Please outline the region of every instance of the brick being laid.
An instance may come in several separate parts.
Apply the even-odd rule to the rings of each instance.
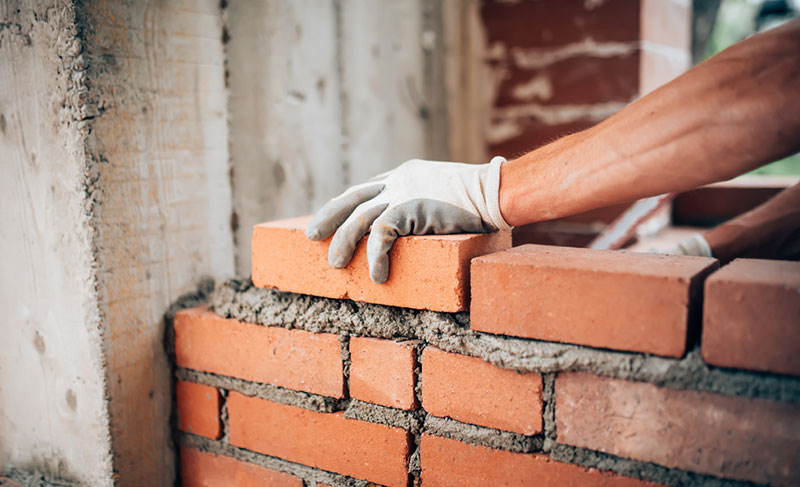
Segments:
[[[332,298],[348,298],[353,300],[387,305],[447,312],[463,311],[469,307],[469,284],[470,260],[475,257],[511,247],[511,232],[480,234],[432,235],[400,237],[395,243],[390,253],[391,268],[388,280],[383,284],[375,284],[370,280],[366,255],[366,237],[358,244],[352,262],[344,270],[329,267],[327,257],[330,240],[315,242],[305,238],[304,230],[311,217],[302,217],[255,225],[252,238],[252,281],[259,287]]]
[[[471,329],[483,332],[675,357],[684,356],[690,336],[698,331],[703,279],[718,266],[716,259],[700,257],[670,256],[535,245],[525,245],[473,259],[471,275],[472,298],[471,311]]]
[[[705,361],[713,365],[796,375],[800,375],[800,262],[776,261],[749,259],[737,259],[712,275],[706,282],[702,342],[702,354]]]

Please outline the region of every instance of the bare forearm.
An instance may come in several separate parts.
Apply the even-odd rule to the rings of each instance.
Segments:
[[[752,210],[716,227],[705,235],[715,257],[726,262],[738,257],[781,258],[796,258],[800,252],[800,183],[787,189],[768,201]]]
[[[730,178],[778,158],[800,150],[800,91],[796,88],[800,73],[800,20],[739,43],[629,106],[595,127],[564,138],[503,165],[500,186],[500,209],[508,224],[517,225],[564,216],[598,207],[662,193],[679,191]]]

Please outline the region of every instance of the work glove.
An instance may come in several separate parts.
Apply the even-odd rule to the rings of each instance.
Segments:
[[[713,257],[711,248],[703,235],[696,233],[685,238],[672,247],[658,252],[662,254],[671,255],[700,256],[707,257]]]
[[[306,236],[312,240],[323,240],[334,234],[328,253],[329,264],[336,268],[343,268],[350,262],[358,242],[372,228],[367,244],[367,255],[371,280],[380,284],[387,280],[389,273],[389,252],[394,242],[399,236],[428,234],[481,233],[512,228],[501,215],[498,198],[500,167],[506,159],[496,156],[490,163],[481,165],[417,160],[409,160],[395,169],[349,189],[323,206],[306,229]]]

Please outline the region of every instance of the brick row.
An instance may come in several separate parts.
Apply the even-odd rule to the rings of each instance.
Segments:
[[[303,481],[299,478],[281,472],[277,472],[264,467],[240,461],[229,457],[201,451],[193,448],[183,447],[180,450],[180,458],[181,484],[185,487],[258,487],[262,486],[281,487],[303,487]]]
[[[318,243],[305,238],[304,230],[311,217],[304,217],[255,225],[252,238],[252,278],[255,286],[333,298],[342,298],[394,306],[450,312],[467,310],[469,303],[469,264],[473,257],[511,247],[511,232],[483,234],[434,235],[401,237],[397,240],[390,253],[391,267],[389,279],[382,285],[374,284],[369,277],[366,255],[366,236],[360,243],[350,264],[344,270],[329,267],[327,258],[330,239]]]
[[[800,375],[800,262],[773,261],[750,259],[737,259],[714,274],[706,281],[702,344],[702,356],[707,363],[719,366],[740,368],[788,374]]]
[[[540,433],[542,429],[542,377],[535,373],[521,373],[497,367],[480,359],[442,351],[433,347],[427,347],[422,354],[422,406],[427,412],[436,416],[448,417],[464,422],[529,435]]]
[[[524,486],[535,485],[567,487],[600,486],[619,487],[653,486],[655,484],[589,468],[554,461],[544,454],[528,454],[516,453],[468,444],[454,440],[425,434],[421,439],[420,451],[421,469],[421,485],[425,487],[441,487],[457,486],[461,487],[506,486]]]
[[[416,382],[415,371],[417,364],[416,349],[417,341],[396,342],[389,340],[361,337],[355,337],[350,340],[349,348],[351,361],[349,387],[352,398],[389,407],[408,410],[418,408],[418,403],[415,391]]]
[[[197,435],[203,436],[213,439],[218,439],[221,435],[221,426],[220,417],[221,399],[219,391],[213,387],[179,380],[176,385],[176,406],[178,414],[178,426],[180,430]]]
[[[676,357],[685,353],[689,336],[695,333],[702,303],[702,279],[718,265],[715,259],[699,257],[680,257],[534,245],[524,245],[512,249],[473,259],[471,326],[476,331]]]
[[[733,479],[778,485],[800,485],[800,405],[691,391],[662,388],[652,384],[605,378],[583,373],[562,373],[555,379],[556,400],[555,415],[558,442],[675,468]]]
[[[332,397],[344,397],[345,391],[343,364],[339,340],[336,335],[262,326],[221,318],[213,312],[201,307],[181,311],[175,317],[175,353],[178,366]]]
[[[232,391],[228,395],[227,404],[230,443],[239,447],[298,463],[392,487],[405,487],[408,482],[408,463],[413,442],[410,433],[399,428],[345,418],[343,413],[321,413],[251,397]]]

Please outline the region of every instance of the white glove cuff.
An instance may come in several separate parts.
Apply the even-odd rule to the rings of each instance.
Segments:
[[[687,252],[687,255],[701,256],[708,257],[713,257],[711,248],[704,236],[698,233],[690,236],[683,242],[681,244]]]
[[[506,222],[501,213],[499,205],[500,166],[507,160],[503,157],[497,156],[490,161],[488,171],[486,185],[485,194],[488,213],[492,221],[491,223],[500,230],[511,230],[513,227]]]

